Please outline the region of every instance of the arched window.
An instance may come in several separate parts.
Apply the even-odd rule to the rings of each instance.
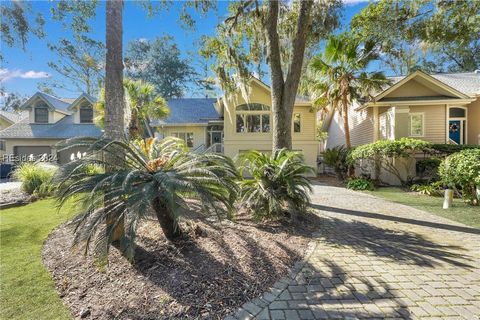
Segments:
[[[49,111],[48,110],[48,106],[43,102],[39,102],[35,105],[34,110],[34,122],[37,123],[48,123],[48,115]]]
[[[89,104],[84,104],[80,106],[80,123],[92,123],[93,121],[93,109],[91,105]]]
[[[271,115],[269,106],[257,103],[251,103],[247,104],[243,104],[236,107],[236,133],[266,133],[270,132],[270,119]]]

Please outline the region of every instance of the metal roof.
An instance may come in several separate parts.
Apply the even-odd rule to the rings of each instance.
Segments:
[[[165,124],[177,124],[207,123],[212,120],[219,120],[220,116],[214,106],[217,100],[209,98],[183,98],[179,99],[172,99],[167,101],[167,104],[170,110],[170,114],[168,118],[164,119],[152,119],[151,124],[153,126]]]

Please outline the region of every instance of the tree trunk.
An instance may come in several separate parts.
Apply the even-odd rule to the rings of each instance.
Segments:
[[[106,64],[105,90],[105,117],[104,121],[105,137],[116,140],[120,140],[124,139],[124,112],[125,106],[123,80],[123,61],[122,44],[123,26],[122,22],[123,0],[109,0],[106,3]]]
[[[348,112],[348,104],[345,100],[342,104],[342,108],[343,108],[342,112],[344,125],[345,137],[345,145],[348,150],[351,149],[351,142],[349,125]]]
[[[163,204],[157,196],[152,202],[152,206],[154,210],[161,228],[165,236],[169,240],[173,240],[181,236],[181,231],[172,216],[168,210]]]
[[[303,63],[308,32],[311,28],[311,16],[310,12],[314,1],[301,1],[300,6],[296,34],[292,44],[292,58],[286,78],[284,80],[284,73],[282,69],[278,28],[279,4],[278,0],[270,0],[268,3],[268,11],[265,22],[264,27],[267,37],[267,54],[271,77],[271,92],[273,121],[272,126],[273,131],[272,150],[274,151],[283,148],[292,149],[292,135],[291,130],[293,109],[298,89]]]
[[[124,112],[125,106],[123,80],[123,58],[122,47],[123,25],[122,20],[123,0],[109,0],[106,3],[106,63],[105,89],[105,106],[104,129],[104,136],[114,140],[124,140]],[[113,232],[112,241],[120,241],[124,235],[124,223],[122,220]],[[107,226],[111,226],[117,218],[112,216],[107,218]],[[114,160],[107,159],[107,163]],[[104,169],[109,170],[109,168]]]

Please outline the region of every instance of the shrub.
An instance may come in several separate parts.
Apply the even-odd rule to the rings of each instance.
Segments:
[[[442,181],[437,181],[430,184],[415,184],[411,186],[411,190],[419,193],[424,195],[435,196],[441,196],[442,194],[443,187],[444,185]]]
[[[417,174],[420,179],[429,178],[429,179],[438,180],[438,169],[440,164],[442,160],[440,158],[436,157],[428,157],[428,158],[417,160],[416,164],[416,168]]]
[[[246,170],[253,178],[241,180],[241,200],[246,207],[251,211],[255,220],[262,220],[280,217],[287,212],[293,214],[304,211],[310,202],[308,193],[312,191],[310,182],[306,175],[313,172],[313,169],[305,164],[300,153],[281,149],[269,155],[256,151],[249,151],[241,155],[240,159],[242,163],[241,170],[242,175]]]
[[[460,187],[462,192],[463,199],[473,205],[479,205],[479,200],[476,193],[476,186],[480,186],[480,149],[467,149],[451,155],[446,158],[441,164],[439,170],[440,175],[444,183],[448,186],[452,188]]]
[[[465,145],[445,144],[433,144],[430,148],[430,153],[434,154],[438,154],[449,155],[463,150],[474,149],[480,149],[480,145]]]
[[[402,138],[397,140],[381,140],[368,144],[359,146],[352,150],[351,157],[352,161],[367,160],[373,161],[379,174],[382,169],[394,175],[399,180],[402,185],[406,185],[415,177],[409,176],[403,177],[396,161],[396,159],[402,159],[407,160],[413,157],[418,152],[425,152],[430,149],[431,143],[421,140],[409,138]],[[408,172],[408,161],[403,162],[405,172]]]
[[[74,208],[80,211],[73,221],[75,228],[74,246],[83,246],[87,251],[91,242],[95,240],[94,252],[103,259],[108,252],[108,244],[112,243],[119,226],[125,232],[121,240],[123,251],[129,259],[133,257],[137,227],[141,221],[154,215],[167,239],[173,240],[182,234],[179,224],[179,218],[198,207],[206,214],[215,214],[220,217],[233,210],[233,204],[238,188],[236,182],[238,174],[233,161],[228,157],[217,154],[191,154],[182,140],[174,138],[140,140],[136,142],[114,141],[108,139],[76,138],[65,141],[61,147],[70,148],[88,147],[86,155],[62,166],[57,175],[59,186],[56,195],[61,208],[70,198],[75,200]],[[91,167],[107,167],[106,172],[91,175]],[[97,153],[103,153],[106,157],[98,157]]]
[[[338,179],[344,181],[348,174],[349,164],[349,151],[342,146],[337,146],[337,147],[326,149],[323,154],[325,164],[333,168],[336,174]]]
[[[22,183],[21,187],[24,192],[34,195],[40,198],[46,197],[52,194],[54,190],[53,178],[57,169],[57,167],[53,165],[39,162],[24,162],[19,165],[14,172],[14,178],[18,180]]]
[[[354,179],[350,179],[347,183],[346,187],[349,189],[354,190],[368,190],[372,191],[374,190],[374,186],[373,182],[367,179],[361,178],[356,178]]]

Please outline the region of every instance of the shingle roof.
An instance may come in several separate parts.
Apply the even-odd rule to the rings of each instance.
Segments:
[[[28,117],[28,112],[22,111],[24,112],[12,112],[0,110],[0,116],[5,118],[9,121],[13,123],[16,123],[27,117]]]
[[[221,118],[214,106],[216,99],[200,98],[184,98],[180,99],[172,99],[167,101],[168,106],[170,109],[170,114],[168,118],[164,119],[155,119],[151,121],[151,125],[173,124],[180,123],[178,124],[193,123],[208,123],[209,120],[217,120]]]
[[[434,78],[459,91],[467,95],[472,96],[476,94],[480,94],[480,73],[470,72],[463,73],[451,73],[433,74],[429,74]],[[398,76],[394,77],[388,77],[393,81],[392,85],[406,77],[407,76]]]
[[[74,122],[73,115],[69,115],[55,123],[49,124],[30,124],[28,118],[25,119],[1,131],[0,132],[0,139],[7,138],[39,138],[64,139],[81,136],[96,137],[100,137],[102,133],[101,129],[94,124],[75,124]]]

